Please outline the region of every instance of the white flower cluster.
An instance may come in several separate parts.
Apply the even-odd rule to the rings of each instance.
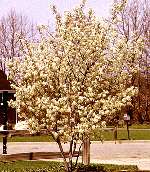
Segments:
[[[136,88],[132,87],[127,87],[126,83],[131,81],[130,71],[132,71],[134,67],[128,64],[132,57],[131,58],[132,48],[134,44],[134,49],[138,49],[138,42],[129,42],[128,45],[115,29],[114,27],[104,21],[102,22],[97,20],[93,13],[86,14],[82,8],[77,8],[71,13],[67,13],[63,20],[56,13],[56,33],[47,37],[43,36],[38,44],[25,44],[26,53],[23,59],[10,61],[8,65],[10,73],[10,78],[15,82],[11,85],[16,91],[16,102],[11,101],[10,104],[16,107],[20,117],[22,117],[29,120],[29,126],[33,131],[37,130],[38,131],[44,128],[49,129],[57,140],[58,136],[63,142],[73,139],[79,140],[83,138],[83,135],[88,135],[91,131],[100,126],[105,126],[105,122],[101,121],[103,116],[111,115],[130,102],[131,98],[136,92]],[[40,28],[41,34],[43,30]],[[138,53],[133,55],[138,56]]]

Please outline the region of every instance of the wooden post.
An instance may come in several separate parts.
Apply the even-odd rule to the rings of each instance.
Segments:
[[[127,126],[127,130],[128,140],[130,140],[129,127],[129,121],[126,121]]]
[[[84,165],[89,165],[90,163],[90,139],[89,138],[85,138],[83,142],[83,153],[82,160]]]
[[[117,137],[117,126],[114,127],[113,135],[114,133],[114,139],[116,145]]]

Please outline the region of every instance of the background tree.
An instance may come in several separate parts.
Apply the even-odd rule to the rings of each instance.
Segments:
[[[150,34],[149,36],[150,30],[150,1],[144,0],[133,0],[129,1],[121,0],[116,0],[116,8],[118,4],[125,4],[119,7],[123,9],[117,13],[115,13],[116,17],[115,16],[116,21],[115,25],[119,32],[123,35],[126,40],[127,43],[133,39],[133,37],[135,42],[142,38],[143,36],[143,46],[144,46],[142,55],[137,58],[139,59],[133,57],[131,63],[134,67],[135,65],[139,66],[139,70],[136,72],[132,73],[132,81],[130,84],[135,86],[138,87],[139,92],[138,93],[137,97],[132,99],[133,115],[133,120],[136,122],[150,121],[150,108],[149,110],[150,94],[149,90],[150,88],[150,76],[149,78],[150,73],[149,69],[150,63],[149,48],[150,50]]]
[[[22,47],[20,39],[22,39],[33,40],[37,38],[35,37],[36,33],[35,26],[30,22],[29,21],[27,17],[16,13],[15,10],[11,10],[6,17],[2,17],[0,21],[0,67],[5,73],[6,69],[6,65],[5,64],[8,59],[11,59],[15,57],[21,57],[22,55]]]
[[[84,10],[84,2],[80,7],[75,9],[71,12],[65,13],[63,20],[53,5],[53,11],[56,17],[56,30],[54,34],[49,34],[49,37],[45,36],[46,28],[44,27],[39,28],[41,33],[41,40],[35,44],[29,42],[28,45],[25,41],[25,48],[29,49],[28,50],[21,61],[19,58],[11,59],[8,65],[10,72],[9,78],[15,82],[11,85],[16,91],[16,102],[11,101],[10,103],[13,107],[15,106],[20,117],[25,118],[29,123],[31,130],[38,131],[43,128],[47,128],[60,148],[60,151],[64,160],[66,171],[73,171],[73,165],[72,163],[74,151],[79,148],[80,149],[85,138],[89,136],[94,129],[102,126],[101,121],[102,117],[111,115],[120,110],[123,105],[130,104],[131,98],[136,92],[136,87],[129,85],[128,87],[124,84],[124,80],[131,82],[133,76],[128,74],[135,68],[126,61],[131,61],[133,56],[137,59],[142,48],[142,42],[140,39],[136,42],[131,40],[127,45],[126,40],[115,28],[113,24],[109,24],[103,21],[97,21],[93,11],[91,10],[86,13]],[[63,143],[69,142],[69,158],[67,159],[64,154],[63,144]],[[80,143],[79,147],[76,144]]]

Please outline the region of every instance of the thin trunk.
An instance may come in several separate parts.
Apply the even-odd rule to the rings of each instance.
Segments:
[[[70,172],[69,169],[68,163],[66,159],[62,145],[60,139],[58,135],[58,138],[54,138],[56,137],[51,133],[52,136],[54,140],[55,140],[59,147],[60,151],[61,154],[64,162],[64,167],[66,172]]]
[[[84,142],[82,142],[79,148],[78,156],[77,156],[76,160],[75,167],[77,167],[78,160],[81,150],[83,143]]]
[[[62,157],[64,161],[64,167],[66,172],[70,172],[70,170],[68,164],[68,163],[64,154],[64,151],[61,143],[59,139],[57,139],[57,143],[59,147]]]
[[[141,113],[142,109],[141,111],[141,71],[138,71],[138,108],[136,112],[137,112],[136,118],[138,119],[135,119],[139,121],[140,118],[141,120],[142,115],[141,117],[142,114]],[[141,66],[140,65],[141,61],[139,61],[139,69]],[[144,122],[143,120],[142,122]]]
[[[69,158],[69,167],[72,172],[72,166],[73,168],[72,164],[73,152],[72,147],[73,149],[73,140],[71,140],[70,143]]]
[[[148,107],[148,93],[149,91],[148,86],[149,88],[148,79],[148,62],[147,53],[146,56],[146,95],[145,93],[146,98],[145,96],[146,104],[145,113],[147,121],[149,121],[150,119],[149,120]]]

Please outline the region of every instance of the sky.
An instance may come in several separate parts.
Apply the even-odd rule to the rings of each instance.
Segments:
[[[7,14],[10,10],[11,9],[15,9],[17,13],[19,13],[23,14],[28,17],[29,17],[30,20],[37,24],[45,24],[49,23],[49,24],[54,22],[52,14],[50,10],[50,5],[55,4],[62,15],[64,11],[72,10],[75,6],[76,7],[80,4],[81,0],[0,0],[0,17],[7,15]],[[109,14],[111,5],[113,0],[87,0],[87,8],[93,8],[95,12],[95,14],[99,17],[107,17]]]

